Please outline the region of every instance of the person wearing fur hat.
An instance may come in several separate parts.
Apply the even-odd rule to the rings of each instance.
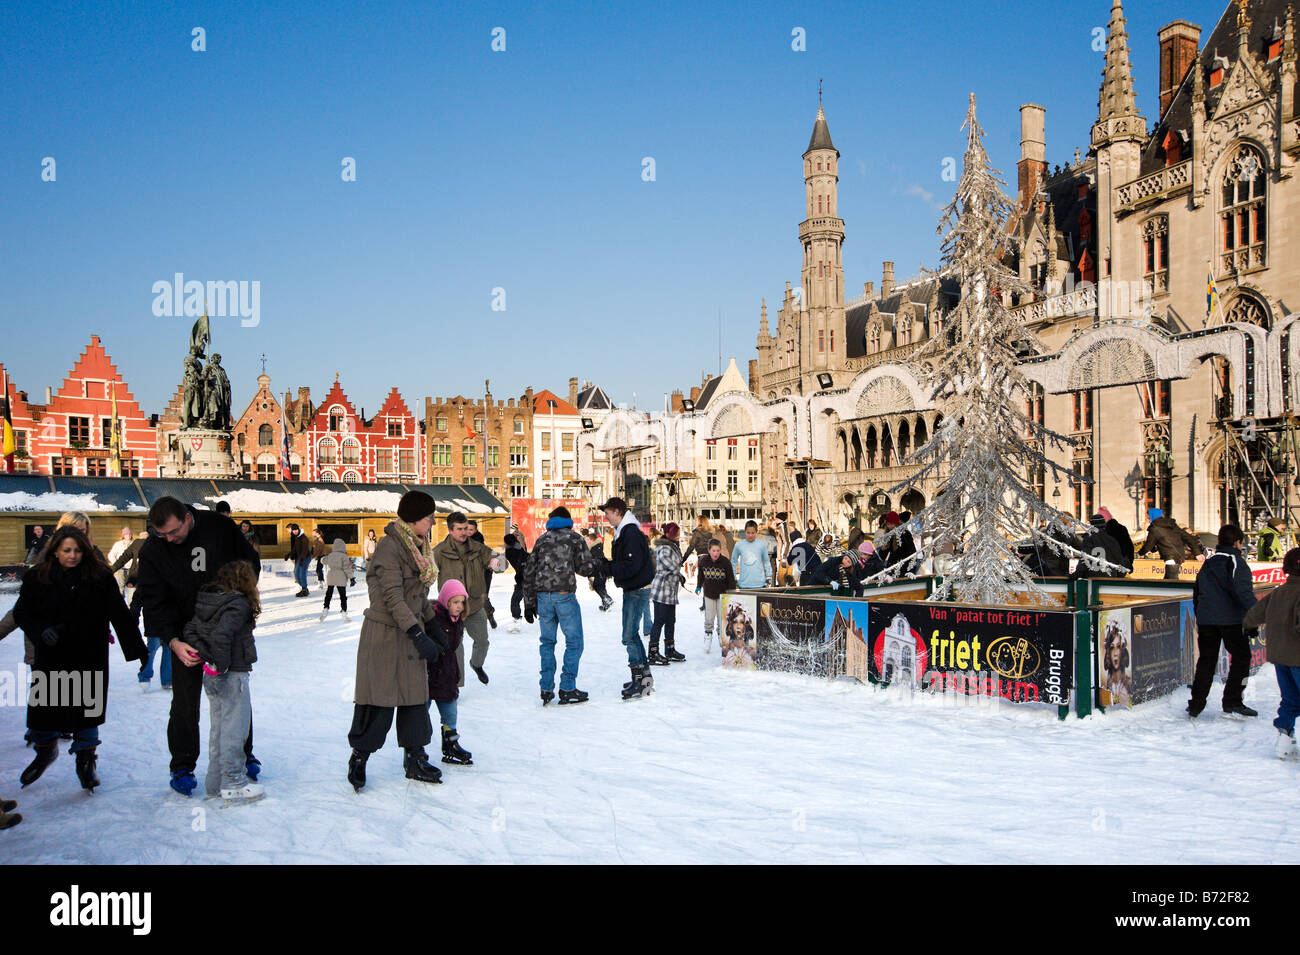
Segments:
[[[568,509],[560,505],[549,514],[545,531],[537,540],[524,569],[523,580],[526,619],[530,621],[536,616],[540,625],[540,696],[543,706],[554,700],[555,674],[555,652],[557,628],[564,632],[565,646],[559,689],[561,704],[581,703],[588,699],[588,694],[575,686],[584,643],[581,612],[576,596],[576,575],[591,577],[597,567],[590,549],[573,529],[573,522]]]
[[[686,657],[675,649],[675,624],[679,590],[683,581],[681,574],[684,558],[678,543],[680,531],[678,524],[671,522],[664,525],[663,534],[656,540],[654,551],[656,572],[651,585],[651,598],[654,614],[654,623],[648,642],[647,664],[665,666],[673,662],[684,662]],[[664,654],[660,654],[659,649],[661,632],[664,640]]]
[[[439,572],[428,540],[436,512],[434,499],[422,491],[409,491],[400,498],[396,519],[388,524],[365,571],[370,603],[364,613],[358,646],[353,719],[348,738],[352,751],[346,776],[358,793],[366,784],[366,764],[371,754],[381,748],[396,715],[398,744],[404,749],[404,767],[406,778],[429,783],[441,782],[441,771],[429,763],[425,747],[431,738],[428,660],[436,662],[444,650],[426,633],[436,609],[428,594]]]
[[[427,621],[430,635],[443,652],[437,658],[427,662],[429,692],[433,703],[436,703],[440,716],[442,740],[442,762],[450,764],[472,766],[472,754],[460,746],[458,728],[458,705],[460,665],[455,652],[462,642],[464,631],[464,614],[468,599],[464,586],[457,580],[451,579],[442,586],[435,604],[433,617]]]

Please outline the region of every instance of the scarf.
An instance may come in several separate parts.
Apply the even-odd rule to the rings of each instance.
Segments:
[[[427,587],[431,587],[437,578],[438,572],[437,565],[428,553],[428,538],[417,539],[410,524],[397,519],[393,524],[397,531],[397,535],[404,544],[416,563],[420,580]]]

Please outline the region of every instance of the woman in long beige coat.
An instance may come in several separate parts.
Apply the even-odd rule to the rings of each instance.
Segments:
[[[365,765],[370,754],[382,747],[396,712],[397,740],[403,751],[406,778],[427,782],[440,782],[441,772],[429,763],[424,748],[431,739],[427,661],[436,660],[443,650],[425,633],[425,621],[433,618],[435,602],[428,593],[438,574],[428,541],[436,507],[432,497],[416,490],[402,496],[396,520],[388,524],[366,569],[369,598],[358,644],[354,716],[348,738],[352,748],[347,778],[358,792],[365,784]]]

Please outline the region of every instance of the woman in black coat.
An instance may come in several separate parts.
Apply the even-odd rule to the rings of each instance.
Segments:
[[[91,791],[100,783],[95,773],[99,728],[105,721],[111,622],[126,660],[142,660],[146,650],[133,614],[128,609],[108,567],[83,532],[71,524],[56,530],[37,564],[25,574],[14,612],[16,622],[35,643],[35,657],[27,709],[27,726],[37,756],[20,777],[24,787],[35,781],[56,758],[60,732],[72,732],[77,775],[83,787]]]

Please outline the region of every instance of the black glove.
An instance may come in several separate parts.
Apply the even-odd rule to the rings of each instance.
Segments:
[[[421,629],[418,624],[408,629],[407,633],[414,645],[420,659],[435,663],[441,655],[442,649]]]
[[[536,606],[527,603],[524,608],[524,617],[527,623],[531,624],[534,623],[536,615]]]
[[[52,626],[46,628],[41,634],[42,641],[49,647],[54,647],[58,642],[61,637],[61,633],[58,627]]]

